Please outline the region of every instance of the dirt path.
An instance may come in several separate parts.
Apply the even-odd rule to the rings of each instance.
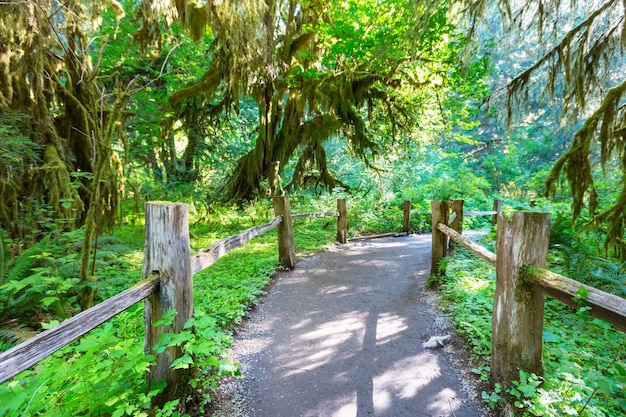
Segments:
[[[295,270],[279,273],[274,286],[240,331],[232,348],[232,357],[242,364],[245,378],[225,384],[216,416],[276,417],[385,416],[449,416],[464,417],[488,415],[473,389],[474,377],[467,370],[470,366],[455,336],[450,344],[438,349],[427,349],[421,346],[430,336],[450,333],[449,323],[436,306],[436,294],[423,288],[430,266],[430,235],[412,235],[403,237],[364,241],[337,246],[309,258],[299,260]]]

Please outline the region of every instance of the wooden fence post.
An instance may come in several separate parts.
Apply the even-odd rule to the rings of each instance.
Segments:
[[[411,200],[404,200],[403,207],[403,227],[402,231],[408,234],[410,233],[410,226],[411,208],[412,204]]]
[[[440,223],[447,225],[449,216],[449,201],[431,201],[432,221],[432,248],[431,269],[430,274],[433,275],[438,273],[438,265],[441,259],[442,259],[446,256],[447,242],[447,236],[442,232],[438,230],[437,225]]]
[[[337,199],[337,209],[339,213],[337,220],[337,242],[343,244],[347,243],[347,207],[345,199]]]
[[[500,213],[502,210],[502,201],[499,199],[495,199],[493,203],[493,209],[496,213]],[[498,214],[494,214],[496,215],[492,215],[492,224],[497,226],[498,222]]]
[[[498,222],[496,276],[496,284],[492,322],[492,346],[490,380],[491,384],[500,383],[503,387],[503,391],[510,386],[512,380],[519,379],[519,369],[539,375],[543,375],[542,348],[542,335],[544,312],[544,294],[532,287],[522,285],[518,277],[520,269],[523,265],[531,265],[543,268],[546,263],[551,222],[549,213],[515,212],[509,222],[500,214]]]
[[[451,213],[455,214],[454,220],[450,223],[449,227],[456,231],[460,234],[462,234],[463,212],[464,200],[452,200],[451,203]]]
[[[291,214],[289,201],[287,196],[274,196],[273,198],[274,212],[276,216],[282,216],[282,222],[277,225],[279,257],[279,262],[285,267],[292,270],[295,266],[296,262],[294,243],[294,237]]]
[[[148,354],[156,354],[157,358],[156,364],[150,368],[148,376],[148,387],[159,381],[166,381],[167,385],[164,391],[153,399],[153,405],[161,405],[169,400],[183,396],[188,388],[190,369],[171,369],[172,362],[183,355],[180,347],[169,347],[157,355],[152,349],[164,333],[179,333],[188,319],[192,316],[194,304],[193,293],[193,282],[188,223],[188,208],[186,204],[162,202],[150,202],[145,204],[145,250],[142,274],[143,279],[151,278],[155,274],[159,274],[159,284],[156,290],[145,300],[144,315],[145,336],[144,351]],[[155,326],[156,321],[163,319],[163,314],[175,310],[177,313],[170,324]]]

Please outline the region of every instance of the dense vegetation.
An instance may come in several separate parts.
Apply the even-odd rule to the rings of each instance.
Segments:
[[[288,193],[295,212],[330,210],[339,195],[349,199],[349,233],[398,231],[402,200],[411,198],[414,208],[427,214],[430,200],[464,198],[468,208],[487,210],[494,198],[503,198],[508,209],[527,209],[530,203],[553,214],[551,266],[559,272],[620,296],[626,296],[626,146],[624,3],[617,0],[579,1],[318,0],[156,1],[9,0],[0,3],[0,351],[133,285],[139,279],[143,245],[142,204],[150,199],[188,202],[192,212],[193,250],[271,218],[268,196]],[[259,297],[276,269],[275,237],[270,233],[234,253],[197,277],[195,314],[185,333],[163,343],[179,343],[187,355],[177,366],[194,368],[193,393],[152,411],[150,401],[162,387],[146,387],[144,375],[153,358],[142,353],[141,305],[133,308],[0,387],[1,415],[167,415],[198,411],[210,406],[210,396],[220,376],[239,374],[236,365],[222,359],[233,329]],[[495,386],[485,390],[485,400],[496,407],[511,397],[531,415],[613,415],[626,412],[623,335],[585,317],[584,309],[570,315],[553,303],[548,314],[562,325],[546,324],[546,374],[544,379],[521,373],[518,389],[503,393]],[[449,309],[479,358],[489,355],[491,273],[462,256],[454,259],[439,284]],[[321,249],[335,238],[322,219],[297,223],[296,246],[301,255]],[[428,214],[413,217],[413,231],[429,230]]]

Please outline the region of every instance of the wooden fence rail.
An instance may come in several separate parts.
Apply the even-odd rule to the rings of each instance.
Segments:
[[[215,263],[219,258],[236,248],[244,245],[254,238],[259,236],[275,228],[282,220],[282,216],[276,216],[273,220],[266,224],[252,227],[243,231],[239,234],[230,236],[219,241],[213,244],[209,247],[201,250],[192,257],[192,270],[194,274],[201,271]]]
[[[295,250],[293,246],[293,230],[291,226],[292,219],[315,217],[337,217],[337,239],[339,243],[346,243],[347,221],[346,203],[344,199],[337,199],[337,212],[310,213],[291,215],[287,197],[274,197],[275,218],[267,224],[255,226],[221,240],[191,256],[190,252],[187,208],[186,204],[156,202],[146,203],[146,234],[145,255],[142,274],[143,280],[133,287],[65,321],[53,328],[45,331],[23,343],[0,354],[0,384],[12,378],[111,318],[139,302],[145,299],[144,316],[145,337],[144,350],[157,356],[157,363],[149,370],[148,383],[164,380],[168,383],[164,392],[155,399],[155,404],[164,402],[174,396],[180,384],[187,383],[188,376],[185,369],[172,370],[170,364],[183,354],[178,347],[168,348],[165,352],[156,354],[152,348],[158,341],[162,333],[178,333],[193,313],[193,275],[213,264],[218,259],[234,249],[247,243],[252,239],[277,227],[279,236],[279,261],[291,269],[295,264]],[[161,319],[163,314],[172,310],[178,311],[173,324],[166,326],[155,326],[154,322]]]
[[[575,307],[579,306],[581,302],[591,307],[590,314],[595,317],[609,321],[617,329],[626,332],[626,299],[605,292],[566,277],[556,274],[545,269],[550,229],[550,215],[546,213],[515,212],[509,221],[500,212],[497,216],[497,255],[447,226],[450,207],[449,202],[434,201],[431,205],[433,226],[432,273],[437,273],[440,260],[446,255],[447,238],[462,245],[476,255],[496,267],[496,285],[492,323],[492,346],[490,380],[493,384],[499,383],[508,388],[512,381],[518,378],[520,369],[538,374],[543,374],[542,351],[542,337],[544,306],[544,294]],[[582,301],[578,295],[581,286],[588,295]],[[482,212],[481,215],[491,215],[491,212]]]
[[[122,292],[109,299],[104,303],[99,304],[88,310],[84,311],[61,323],[55,327],[44,331],[24,342],[0,354],[0,383],[5,382],[21,372],[29,368],[81,336],[142,300],[149,296],[158,284],[160,277],[156,276],[149,280],[142,281],[133,287]]]

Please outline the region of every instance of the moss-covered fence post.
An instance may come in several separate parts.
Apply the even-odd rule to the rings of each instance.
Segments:
[[[492,324],[492,348],[490,378],[492,384],[500,383],[504,390],[510,386],[512,380],[519,379],[519,369],[539,375],[543,375],[542,348],[542,334],[544,314],[544,294],[530,285],[523,285],[519,277],[520,269],[524,264],[544,268],[546,264],[551,223],[550,215],[546,213],[515,212],[509,221],[502,215],[498,216],[497,241],[496,284]]]

